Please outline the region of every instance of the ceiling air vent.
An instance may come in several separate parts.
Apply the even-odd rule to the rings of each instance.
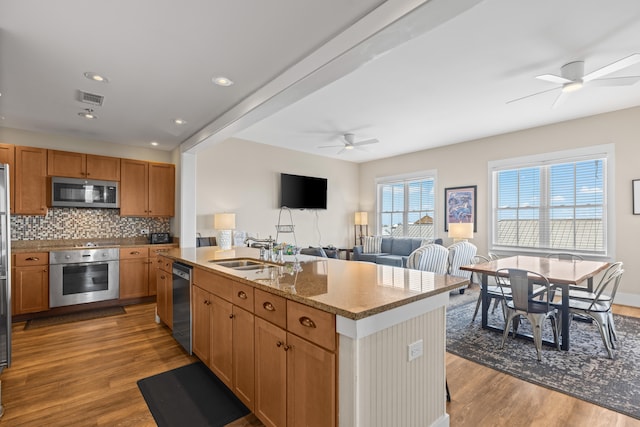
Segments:
[[[104,96],[96,94],[86,92],[78,90],[78,100],[81,102],[92,105],[97,106],[102,106],[103,100],[104,100]]]

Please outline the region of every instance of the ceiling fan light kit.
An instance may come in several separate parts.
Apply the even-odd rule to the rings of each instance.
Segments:
[[[562,66],[560,70],[560,75],[546,74],[536,76],[537,79],[560,85],[560,86],[508,101],[507,103],[511,103],[545,93],[560,89],[560,93],[552,105],[552,109],[562,104],[568,94],[578,91],[591,82],[606,86],[622,86],[635,84],[640,78],[640,76],[630,76],[607,78],[601,78],[616,72],[640,62],[640,54],[635,53],[627,57],[621,59],[610,64],[595,70],[585,75],[584,72],[584,61],[576,61],[570,62]]]

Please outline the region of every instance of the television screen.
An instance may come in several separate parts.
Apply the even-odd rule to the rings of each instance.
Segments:
[[[322,178],[294,175],[281,173],[281,207],[287,207],[293,209],[327,209],[327,178]]]

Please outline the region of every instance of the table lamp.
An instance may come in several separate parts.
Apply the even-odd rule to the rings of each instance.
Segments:
[[[214,215],[214,228],[219,231],[219,238],[218,243],[219,247],[223,250],[231,249],[232,243],[232,232],[235,227],[235,213],[220,213]]]
[[[466,240],[474,237],[473,230],[473,223],[449,223],[448,237],[453,238],[454,243],[461,241],[466,241]]]
[[[368,212],[355,212],[354,232],[355,238],[355,244],[358,245],[358,244],[362,245],[364,236],[368,234]],[[365,233],[362,232],[363,226],[365,227]],[[359,234],[358,231],[358,226],[359,228]]]

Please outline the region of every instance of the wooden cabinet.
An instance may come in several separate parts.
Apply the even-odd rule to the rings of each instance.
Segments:
[[[157,314],[162,322],[170,328],[173,328],[173,296],[172,267],[173,263],[170,259],[160,255],[157,257],[156,266],[156,282],[157,298],[156,302],[157,306]]]
[[[0,143],[0,163],[7,164],[9,165],[10,192],[10,211],[14,213],[15,205],[15,148],[13,145]]]
[[[226,278],[202,269],[194,268],[193,305],[193,351],[243,402],[248,408],[254,410],[254,333],[253,290],[251,286]]]
[[[149,252],[147,247],[136,247],[132,248],[120,248],[120,261],[119,265],[120,273],[120,299],[126,299],[131,298],[144,297],[149,295]]]
[[[49,308],[49,285],[48,256],[48,252],[32,252],[30,253],[21,253],[13,255],[12,279],[12,310],[13,314],[20,314],[31,313],[48,310]]]
[[[48,150],[47,157],[47,172],[49,176],[55,176],[115,181],[120,181],[120,158],[79,153],[54,150]]]
[[[286,301],[287,312],[286,317],[287,326],[286,330],[259,317],[255,318],[255,386],[256,404],[254,412],[266,426],[336,426],[336,355],[335,316],[292,301]],[[273,315],[281,304],[280,297],[264,295],[256,295],[256,317],[266,313],[274,319]],[[303,340],[298,334],[307,338]]]
[[[125,159],[121,160],[120,212],[121,216],[135,216],[170,217],[175,215],[175,165],[171,164],[157,163]]]
[[[18,214],[33,215],[46,215],[47,209],[46,205],[47,183],[46,174],[47,160],[47,150],[39,148],[15,146],[15,206],[14,213]]]

